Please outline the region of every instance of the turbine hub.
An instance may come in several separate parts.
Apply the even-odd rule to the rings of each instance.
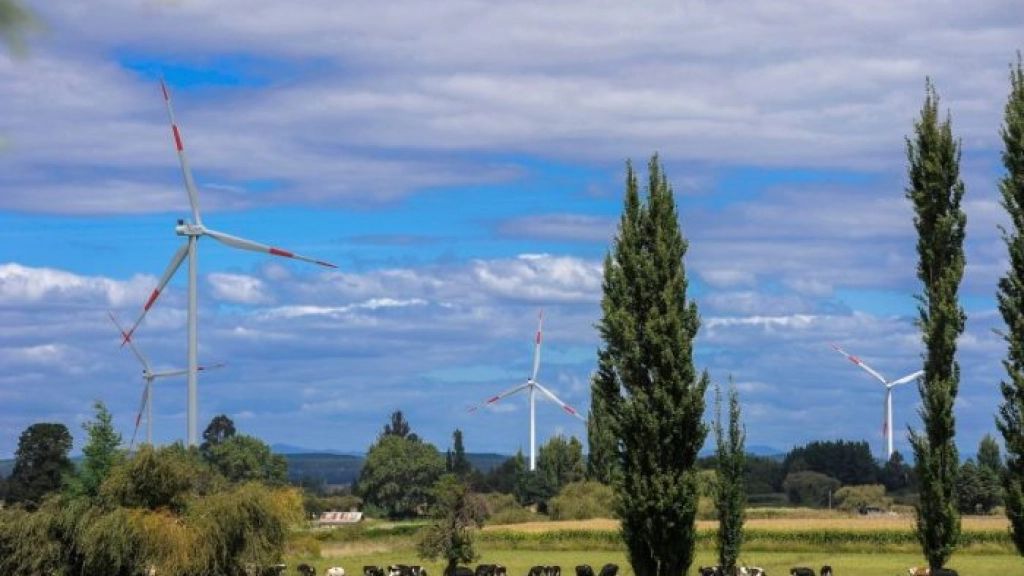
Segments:
[[[175,231],[178,236],[200,236],[204,234],[205,230],[201,225],[188,223],[183,220],[179,219]]]

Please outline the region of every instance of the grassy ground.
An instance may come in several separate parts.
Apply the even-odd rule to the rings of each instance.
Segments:
[[[746,564],[764,567],[770,576],[786,576],[793,566],[808,566],[818,570],[823,564],[832,565],[836,576],[904,576],[908,567],[925,564],[918,549],[838,551],[832,547],[785,546],[786,549],[749,550],[741,560]],[[417,558],[412,537],[368,538],[351,538],[342,533],[337,538],[325,537],[321,544],[319,557],[309,554],[296,554],[286,560],[290,567],[305,561],[317,567],[319,574],[329,566],[342,565],[350,576],[360,576],[363,565],[422,564],[432,576],[442,576],[443,562],[424,562]],[[602,546],[589,546],[582,541],[573,549],[552,548],[544,545],[544,549],[510,548],[501,539],[489,543],[482,537],[476,549],[480,555],[478,563],[494,563],[506,565],[510,576],[525,576],[532,565],[560,565],[565,576],[574,576],[573,568],[579,564],[588,564],[596,568],[610,562],[620,565],[619,576],[634,576],[622,548],[605,550]],[[785,533],[795,530],[850,530],[857,531],[912,530],[912,518],[831,516],[826,518],[749,520],[746,527]],[[949,565],[963,576],[989,575],[1024,575],[1024,559],[1005,548],[992,549],[975,548],[955,554]],[[611,531],[618,527],[613,520],[590,520],[581,522],[545,522],[487,527],[484,531],[513,531],[531,534],[562,531]],[[967,517],[963,523],[964,530],[1006,532],[1007,520],[999,517],[979,518]],[[695,574],[697,566],[715,564],[713,546],[700,546],[689,574]],[[711,529],[715,523],[701,522],[699,529]]]

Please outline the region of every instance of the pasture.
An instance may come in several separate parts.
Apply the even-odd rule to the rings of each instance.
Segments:
[[[912,533],[913,519],[905,517],[853,517],[836,515],[831,517],[810,518],[757,519],[748,521],[746,526],[750,539],[742,558],[745,564],[765,568],[769,576],[787,576],[792,566],[813,567],[816,573],[822,564],[832,565],[836,576],[903,576],[909,566],[923,566],[924,562]],[[619,564],[619,576],[633,576],[617,533],[617,523],[612,520],[589,520],[572,522],[544,522],[486,527],[477,537],[478,563],[494,563],[506,565],[509,576],[525,576],[532,565],[561,565],[564,576],[573,576],[572,567],[587,563],[596,569],[608,562]],[[363,565],[422,564],[431,576],[442,576],[443,562],[422,562],[416,555],[414,543],[415,525],[382,525],[377,526],[345,527],[305,536],[315,538],[319,544],[319,556],[297,550],[286,559],[290,569],[302,561],[316,566],[319,574],[332,565],[344,566],[347,576],[360,576]],[[957,569],[962,576],[1024,574],[1024,561],[1009,544],[1006,519],[1001,517],[966,517],[963,523],[966,544],[954,555],[949,567]],[[714,522],[698,522],[698,552],[690,574],[694,574],[697,566],[715,564]]]

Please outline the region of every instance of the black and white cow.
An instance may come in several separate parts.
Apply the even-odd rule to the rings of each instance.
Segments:
[[[474,571],[475,576],[494,576],[496,565],[492,564],[481,564],[476,567],[475,573]]]
[[[748,576],[767,576],[767,575],[764,569],[760,567],[745,567]]]
[[[593,569],[590,565],[579,565],[575,567],[575,572],[576,576],[595,576]]]
[[[546,571],[546,567],[537,565],[538,566],[532,566],[529,570],[527,576],[547,576]]]
[[[820,576],[834,576],[833,573],[832,567],[829,565],[825,565],[821,567],[820,572]]]
[[[385,576],[384,570],[381,567],[373,565],[363,566],[363,576]]]
[[[790,571],[791,576],[816,576],[812,568],[804,567],[793,567]]]
[[[494,572],[494,576],[507,576],[507,570],[505,566],[501,565],[495,565]]]
[[[475,576],[474,570],[468,567],[464,566],[457,566],[452,570],[445,569],[445,576]]]
[[[548,566],[544,566],[545,572],[545,576],[561,576],[561,567],[557,565],[550,565]]]
[[[698,569],[698,573],[702,576],[724,576],[723,570],[721,566],[700,566]]]
[[[302,563],[297,566],[296,569],[300,576],[315,576],[316,572],[316,568],[308,564]]]
[[[607,563],[599,570],[598,576],[617,576],[619,568],[618,564],[611,563]]]

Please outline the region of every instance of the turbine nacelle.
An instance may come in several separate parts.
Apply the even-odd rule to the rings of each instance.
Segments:
[[[175,228],[176,235],[188,237],[192,236],[196,237],[204,235],[206,233],[206,229],[202,225],[189,223],[179,219]]]

